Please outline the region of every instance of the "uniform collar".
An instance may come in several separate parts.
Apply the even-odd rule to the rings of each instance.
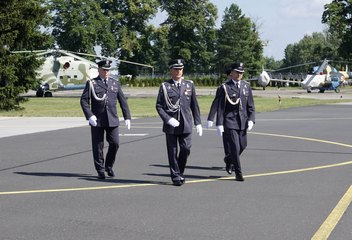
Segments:
[[[175,82],[174,83],[176,87],[179,82],[181,86],[182,83],[182,79],[181,79],[178,81],[177,81],[173,79],[171,79]]]

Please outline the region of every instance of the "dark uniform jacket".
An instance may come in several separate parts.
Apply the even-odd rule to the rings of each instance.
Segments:
[[[85,88],[82,94],[80,102],[83,111],[87,120],[94,114],[97,118],[97,127],[114,127],[119,126],[119,120],[116,106],[118,100],[120,105],[124,119],[131,119],[130,111],[128,106],[127,101],[121,89],[120,82],[112,78],[109,78],[107,86],[104,82],[99,76],[94,79],[87,81]],[[105,93],[107,96],[105,100],[100,101],[96,99],[93,95],[93,91],[89,89],[90,85],[89,81],[92,81],[95,93],[96,93],[97,97],[102,98]]]
[[[219,100],[220,88],[223,86],[219,86],[216,91],[216,93],[213,101],[211,105],[209,113],[207,119],[209,121],[214,121],[214,120],[216,113],[216,112],[218,108]]]
[[[220,89],[219,98],[219,103],[217,111],[217,121],[216,126],[223,125],[225,129],[229,129],[244,130],[247,128],[249,119],[255,123],[255,109],[253,97],[251,88],[249,84],[244,81],[240,81],[240,88],[236,87],[233,81],[230,80],[224,83]],[[226,90],[233,103],[240,99],[237,105],[233,105],[225,98],[225,94],[224,85],[226,88]]]
[[[182,84],[179,90],[172,79],[170,80],[166,81],[163,83],[166,89],[166,99],[164,93],[163,86],[160,86],[156,104],[156,109],[159,115],[163,121],[163,129],[164,133],[175,134],[173,133],[182,134],[192,133],[192,114],[195,125],[201,124],[201,120],[199,106],[196,98],[196,94],[194,85],[192,81],[188,80],[182,80]],[[180,97],[180,111],[171,112],[166,103],[168,97],[173,104],[175,104]],[[167,123],[172,117],[176,119],[180,122],[180,126],[175,128],[168,124]]]

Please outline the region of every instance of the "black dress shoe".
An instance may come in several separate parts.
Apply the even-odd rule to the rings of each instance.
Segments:
[[[242,175],[243,174],[236,174],[236,176],[235,180],[238,181],[244,181],[244,179]]]
[[[183,184],[181,180],[176,180],[178,181],[173,181],[173,185],[176,186],[182,186],[182,184]]]
[[[106,173],[107,171],[108,176],[113,177],[115,177],[115,174],[113,170],[111,169],[106,169]]]
[[[98,172],[98,178],[101,179],[105,179],[105,173],[103,172]]]
[[[233,164],[227,163],[226,164],[226,170],[229,175],[231,175],[232,174]]]
[[[182,177],[181,175],[180,180],[183,185],[186,181],[185,177],[183,176]]]

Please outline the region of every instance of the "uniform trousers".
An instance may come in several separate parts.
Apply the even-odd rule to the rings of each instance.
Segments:
[[[224,161],[226,163],[230,161],[231,161],[231,155],[230,157],[228,142],[226,140],[225,134],[222,135],[223,144],[224,152],[225,156]]]
[[[116,154],[119,148],[119,127],[91,127],[92,148],[93,152],[94,165],[97,172],[103,172],[107,169],[112,169],[116,158]],[[104,154],[103,150],[104,146],[104,133],[106,133],[106,140],[109,144],[109,145],[105,160],[105,166],[104,163]]]
[[[224,131],[225,138],[228,145],[228,148],[230,157],[229,159],[231,164],[233,164],[234,168],[235,174],[242,174],[240,159],[241,154],[247,146],[247,130],[226,129]]]
[[[170,134],[166,133],[166,139],[167,149],[169,164],[170,172],[172,181],[180,181],[183,176],[188,157],[190,153],[191,145],[191,138],[192,134]],[[178,153],[178,147],[179,145],[180,150]]]

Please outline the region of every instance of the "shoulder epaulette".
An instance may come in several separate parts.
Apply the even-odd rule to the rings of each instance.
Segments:
[[[187,81],[193,84],[194,83],[193,80],[183,79],[183,81]]]

